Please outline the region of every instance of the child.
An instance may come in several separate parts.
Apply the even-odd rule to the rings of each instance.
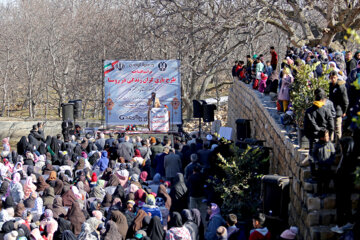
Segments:
[[[271,239],[271,235],[267,228],[265,227],[264,226],[265,221],[266,219],[265,214],[261,213],[257,213],[253,218],[253,227],[256,229],[251,230],[249,240],[269,240]]]
[[[228,214],[226,217],[226,223],[228,227],[227,229],[228,239],[232,240],[237,238],[239,234],[239,228],[236,227],[237,220],[237,216],[234,214]]]
[[[266,74],[262,73],[261,74],[261,80],[259,86],[259,92],[264,93],[265,87],[266,89],[266,82],[268,78]]]
[[[273,71],[273,69],[270,63],[270,61],[266,61],[265,71],[267,72],[265,72],[267,76],[271,76],[271,75]]]
[[[318,181],[318,186],[317,190],[318,194],[325,194],[328,189],[328,186],[331,179],[331,165],[333,164],[335,157],[335,148],[333,144],[330,140],[330,138],[328,130],[320,130],[318,134],[319,140],[315,145],[313,151],[313,157],[312,172]]]
[[[237,76],[239,77],[239,80],[244,81],[246,78],[244,65],[244,61],[239,61],[239,65],[240,67],[237,72]]]

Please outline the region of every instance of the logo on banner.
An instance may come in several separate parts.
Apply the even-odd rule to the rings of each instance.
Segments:
[[[165,71],[167,67],[167,64],[164,62],[160,62],[158,65],[159,70],[161,71]]]
[[[119,70],[120,71],[125,68],[125,65],[123,63],[119,62],[115,65],[115,68]]]

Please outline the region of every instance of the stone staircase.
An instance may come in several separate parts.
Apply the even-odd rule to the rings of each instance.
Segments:
[[[317,193],[317,182],[311,179],[311,174],[310,167],[302,167],[300,171],[301,171],[301,180],[303,183],[302,193],[303,197],[303,208],[306,226],[310,227],[309,228],[309,234],[311,237],[311,239],[317,239],[321,240],[330,239],[338,239],[340,235],[331,231],[330,228],[336,225],[336,198],[333,179],[329,185],[329,192],[325,197],[320,197]],[[353,193],[351,196],[353,213],[354,213],[360,199],[360,193]]]

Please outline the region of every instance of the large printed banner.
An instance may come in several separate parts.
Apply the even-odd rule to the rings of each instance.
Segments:
[[[170,113],[170,123],[175,124],[181,124],[181,82],[179,70],[180,64],[180,60],[161,60],[139,61],[105,60],[104,65],[105,97],[105,108],[106,124],[109,125],[148,124],[148,109],[149,111],[148,101],[151,97],[151,93],[155,92],[160,102],[160,107],[164,107],[168,109]]]

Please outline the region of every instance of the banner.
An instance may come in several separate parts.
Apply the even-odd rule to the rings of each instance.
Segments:
[[[179,70],[180,64],[180,60],[160,60],[140,61],[104,60],[105,110],[106,125],[127,125],[131,124],[139,125],[148,124],[148,112],[149,110],[148,101],[151,97],[151,93],[155,92],[161,107],[167,108],[170,113],[170,124],[181,124],[182,115],[181,108],[181,82]]]
[[[151,131],[155,131],[168,132],[169,130],[169,113],[166,108],[152,108],[150,112],[150,129]]]

